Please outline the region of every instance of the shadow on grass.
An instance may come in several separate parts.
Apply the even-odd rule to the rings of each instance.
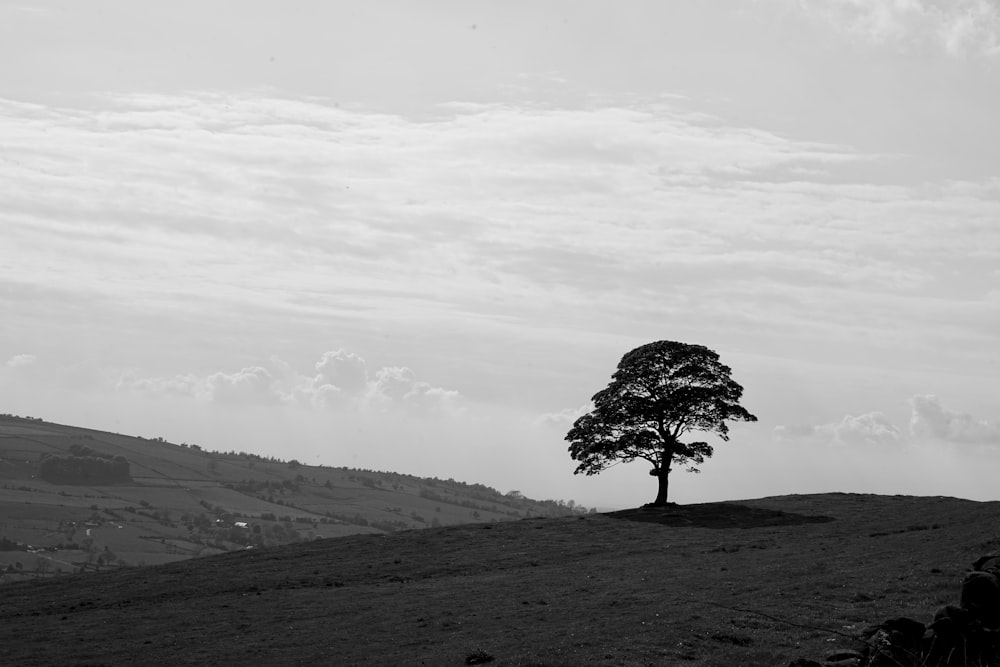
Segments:
[[[822,523],[833,521],[833,517],[804,515],[749,506],[736,503],[705,503],[689,505],[669,505],[665,507],[643,507],[606,513],[607,517],[679,527],[723,528],[752,528]]]

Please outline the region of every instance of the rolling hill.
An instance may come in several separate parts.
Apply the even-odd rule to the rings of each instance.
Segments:
[[[386,472],[306,465],[242,452],[212,452],[197,446],[110,433],[3,414],[0,421],[0,581],[6,582],[91,570],[155,564],[249,548],[259,548],[316,539],[364,534],[385,534],[409,529],[583,513],[571,503],[530,500],[515,492],[504,494],[486,486]]]
[[[857,647],[865,628],[902,615],[927,623],[937,606],[957,602],[963,575],[975,558],[1000,549],[1000,505],[949,498],[823,494],[508,522],[472,524],[301,542],[154,566],[61,576],[6,585],[0,605],[0,663],[23,665],[213,664],[460,665],[606,665],[779,666],[804,657],[822,662]]]

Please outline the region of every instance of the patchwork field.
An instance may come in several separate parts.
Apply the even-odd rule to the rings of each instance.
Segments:
[[[580,514],[582,510],[562,501],[536,501],[481,485],[449,480],[427,479],[397,473],[304,465],[243,452],[212,452],[197,446],[115,434],[6,415],[0,417],[0,583],[79,572],[153,564],[238,550],[350,535],[391,533],[402,530],[477,522],[498,522],[530,517]],[[93,484],[116,460],[125,461],[127,478]]]

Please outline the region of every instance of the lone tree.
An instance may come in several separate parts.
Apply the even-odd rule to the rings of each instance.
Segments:
[[[714,448],[705,442],[681,442],[680,438],[689,432],[698,431],[713,433],[725,441],[729,440],[726,420],[757,421],[755,416],[738,404],[744,389],[730,377],[731,369],[720,362],[718,354],[707,347],[671,341],[657,341],[636,348],[623,356],[607,388],[593,396],[594,409],[576,420],[566,437],[572,459],[580,463],[573,474],[596,474],[619,462],[630,462],[640,457],[653,465],[650,475],[658,478],[658,493],[651,506],[667,505],[669,475],[674,464],[687,465],[690,472],[698,472],[697,466],[712,455]]]

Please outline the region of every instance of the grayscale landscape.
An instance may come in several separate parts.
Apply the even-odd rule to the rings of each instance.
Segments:
[[[0,665],[692,665],[734,667],[1000,667],[1000,0],[170,0],[0,0]]]

